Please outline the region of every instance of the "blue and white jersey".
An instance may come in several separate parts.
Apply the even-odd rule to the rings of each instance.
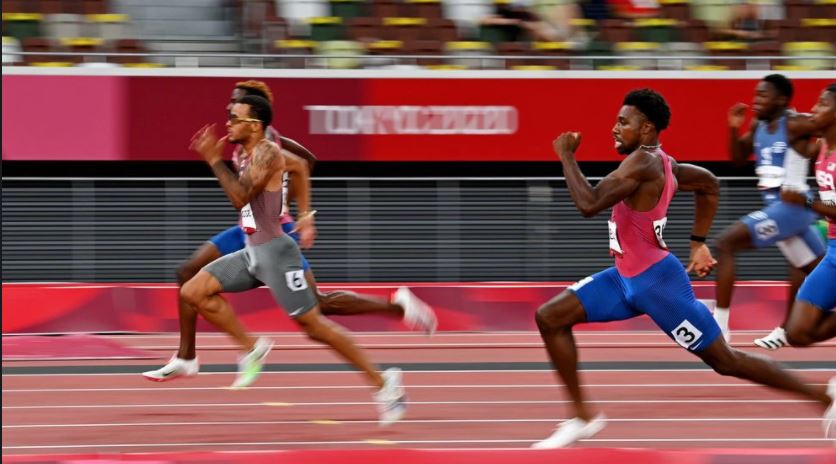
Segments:
[[[796,191],[805,192],[810,191],[806,179],[809,168],[809,161],[799,154],[790,146],[787,125],[787,117],[785,113],[778,121],[777,128],[774,133],[768,133],[768,123],[760,120],[756,125],[753,138],[756,161],[756,173],[759,179],[758,186],[759,190],[768,190],[786,187]]]

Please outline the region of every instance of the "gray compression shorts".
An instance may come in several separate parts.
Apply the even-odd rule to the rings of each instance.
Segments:
[[[275,299],[291,317],[296,318],[304,314],[316,306],[317,301],[313,291],[308,286],[302,266],[302,256],[298,245],[288,235],[281,235],[264,244],[253,246],[248,245],[243,249],[219,258],[203,268],[220,282],[225,292],[241,292],[267,284]]]

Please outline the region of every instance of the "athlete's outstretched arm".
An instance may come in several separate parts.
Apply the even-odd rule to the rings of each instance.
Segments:
[[[567,132],[560,135],[553,143],[553,147],[563,163],[563,169],[569,191],[576,206],[584,217],[591,217],[608,208],[631,195],[645,178],[646,167],[646,160],[632,155],[625,159],[618,168],[592,187],[581,171],[575,159],[574,154],[580,144],[581,134],[574,132]]]
[[[278,145],[265,139],[254,148],[250,166],[240,177],[230,170],[222,158],[223,149],[226,143],[227,136],[220,139],[214,134],[214,125],[207,125],[195,134],[190,148],[199,153],[210,166],[234,207],[239,210],[261,193],[276,173],[284,170],[285,162]]]
[[[689,164],[680,164],[672,160],[672,170],[678,182],[678,190],[695,192],[695,217],[691,235],[704,238],[691,241],[691,255],[687,271],[694,270],[698,276],[703,277],[709,274],[716,263],[704,241],[709,232],[718,207],[719,199],[719,181],[711,172],[701,167]]]
[[[741,135],[739,132],[744,123],[747,105],[738,103],[729,110],[728,120],[729,128],[729,151],[731,159],[735,164],[740,165],[744,164],[749,158],[753,151],[753,135],[755,123],[754,120],[749,130],[745,133]]]
[[[813,211],[828,218],[836,220],[836,203],[824,202],[818,199],[808,203],[806,194],[790,190],[782,190],[781,195],[782,200],[786,202],[808,207]]]
[[[301,144],[294,140],[280,135],[279,139],[282,147],[297,156],[302,158],[307,161],[308,165],[309,171],[313,171],[314,166],[317,160],[314,154]]]
[[[797,139],[819,135],[823,129],[830,125],[830,122],[824,119],[818,122],[813,121],[812,114],[792,112],[787,115],[787,129],[791,140],[794,141]]]

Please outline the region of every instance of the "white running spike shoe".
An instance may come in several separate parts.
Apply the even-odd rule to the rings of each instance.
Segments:
[[[379,413],[379,426],[386,427],[398,421],[404,416],[407,406],[407,400],[401,379],[402,374],[400,369],[396,368],[389,368],[382,375],[384,379],[384,386],[377,392],[374,395]]]
[[[544,440],[534,443],[530,448],[539,449],[546,449],[566,447],[580,440],[591,438],[603,429],[606,425],[606,418],[604,414],[600,413],[590,421],[586,421],[576,417],[560,424],[555,430],[553,434]]]
[[[434,333],[437,327],[437,318],[434,312],[430,306],[419,298],[406,287],[400,287],[393,295],[392,302],[401,305],[404,309],[404,323],[409,327],[413,329],[419,329],[430,335]]]
[[[231,388],[236,389],[241,389],[250,386],[257,378],[261,373],[266,357],[272,349],[274,343],[271,339],[259,338],[256,342],[252,350],[239,358],[238,365],[238,374]]]
[[[142,376],[151,381],[162,382],[167,381],[182,377],[189,377],[196,376],[199,372],[199,364],[197,358],[189,360],[178,358],[175,353],[166,365],[159,369],[150,371],[143,372]]]
[[[781,327],[776,327],[772,332],[764,337],[754,340],[754,344],[762,348],[773,351],[789,345],[787,341],[785,329]]]

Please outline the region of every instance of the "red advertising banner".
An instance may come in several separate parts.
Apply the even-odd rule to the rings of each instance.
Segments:
[[[727,161],[727,112],[732,103],[751,101],[754,86],[764,73],[695,73],[675,75],[658,71],[620,75],[597,72],[553,74],[553,78],[509,72],[490,74],[465,73],[436,76],[429,72],[381,77],[381,73],[285,72],[288,77],[274,77],[282,70],[258,71],[234,70],[235,75],[204,71],[131,75],[44,75],[29,71],[3,72],[3,160],[198,160],[187,148],[191,135],[206,122],[218,123],[217,132],[224,130],[225,108],[234,83],[252,78],[264,80],[276,95],[274,125],[284,134],[305,143],[321,160],[368,161],[554,161],[551,142],[561,131],[581,131],[585,136],[579,160],[617,161],[610,132],[624,96],[629,90],[649,86],[661,92],[672,106],[672,125],[661,137],[667,151],[681,160]],[[793,101],[800,110],[808,110],[833,75],[792,76],[797,91]]]

